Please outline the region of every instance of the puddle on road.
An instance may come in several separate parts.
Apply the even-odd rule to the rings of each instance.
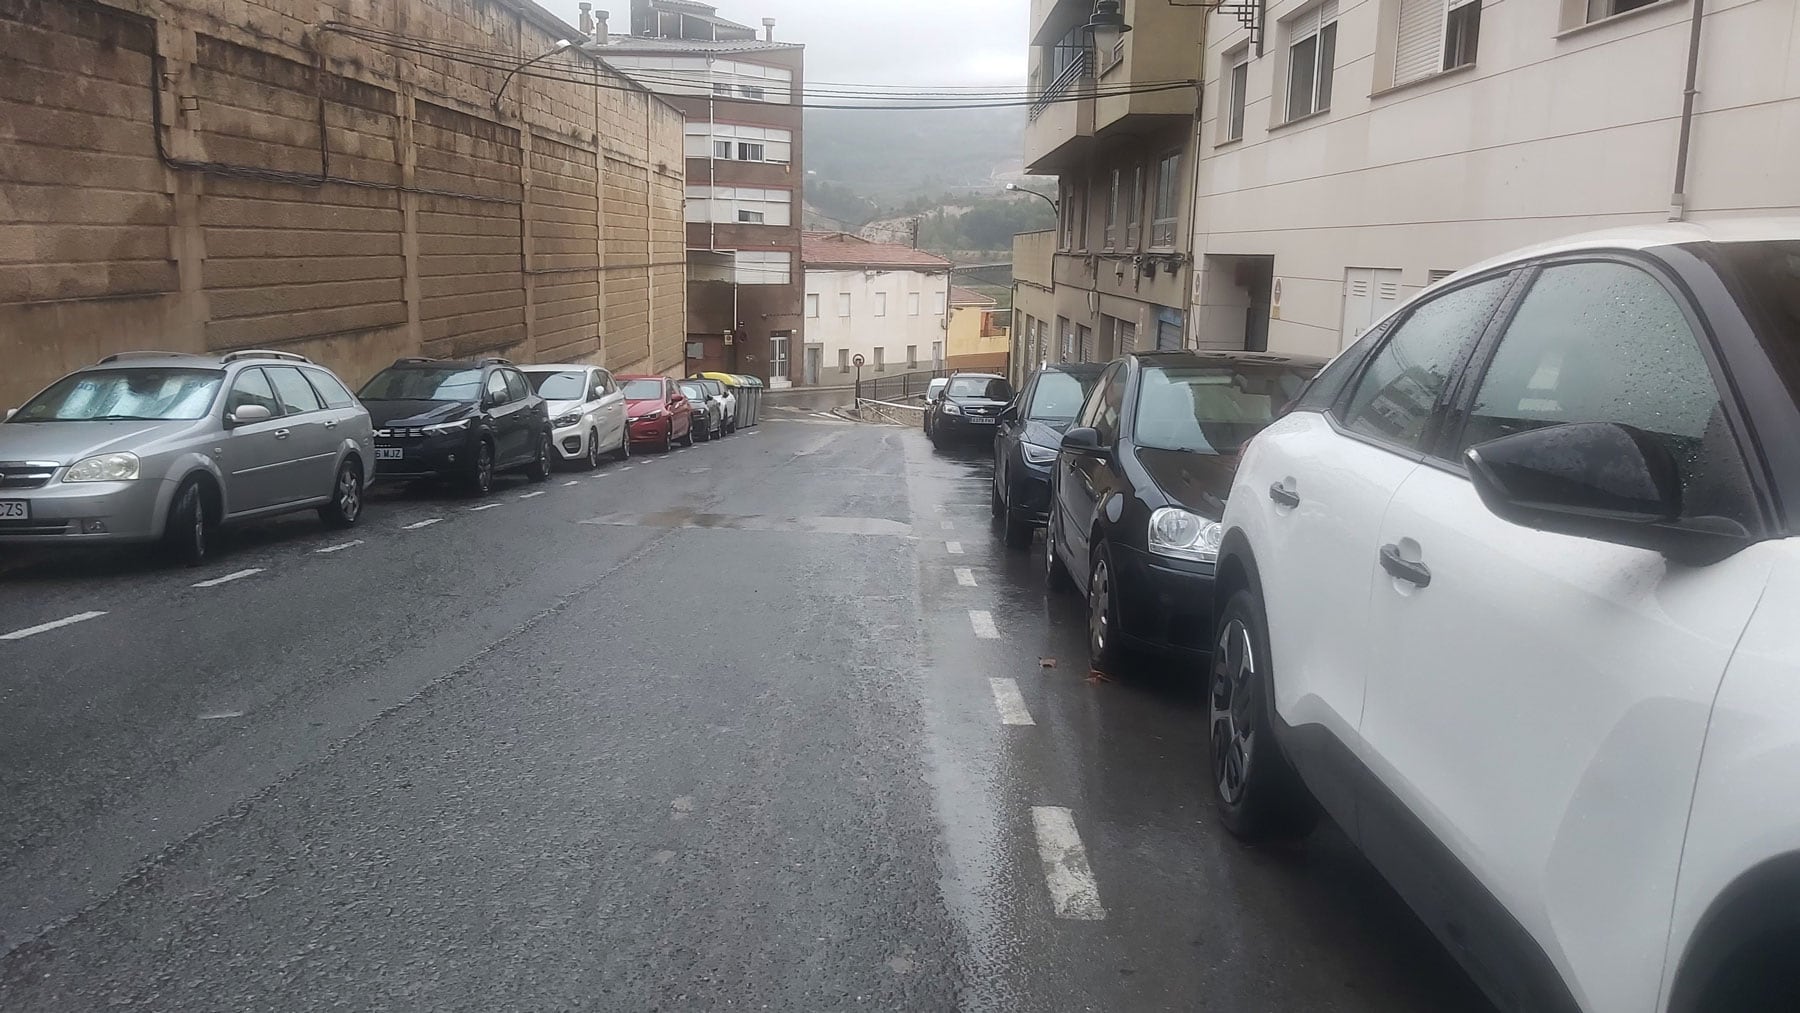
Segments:
[[[904,537],[912,535],[912,526],[906,523],[883,518],[835,516],[813,516],[733,515],[674,510],[645,513],[603,515],[580,522],[595,525],[670,528],[692,528]]]

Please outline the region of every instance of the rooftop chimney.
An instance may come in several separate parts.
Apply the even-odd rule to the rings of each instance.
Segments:
[[[592,4],[585,0],[577,4],[580,13],[578,21],[578,27],[581,34],[591,40],[594,36],[594,20],[590,12]]]
[[[602,10],[594,11],[595,27],[595,32],[591,37],[596,45],[607,45],[609,41],[609,29],[608,24],[609,12]]]
[[[776,19],[769,17],[765,17],[761,20],[765,31],[765,41],[773,42],[776,23]]]

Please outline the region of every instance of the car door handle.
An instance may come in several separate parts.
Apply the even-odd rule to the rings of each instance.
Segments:
[[[327,420],[324,424],[324,428],[329,430],[337,428],[338,422],[335,420]]]
[[[274,431],[273,435],[276,439],[281,440],[287,439],[290,435],[291,431],[285,428]]]
[[[1276,482],[1270,486],[1268,492],[1269,498],[1278,505],[1290,508],[1297,508],[1300,504],[1301,500],[1298,494],[1280,482]]]
[[[1423,563],[1404,559],[1397,544],[1387,544],[1380,549],[1380,561],[1384,570],[1394,578],[1411,583],[1421,588],[1428,587],[1431,581],[1431,572]]]

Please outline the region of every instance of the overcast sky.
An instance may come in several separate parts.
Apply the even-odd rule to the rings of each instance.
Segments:
[[[719,16],[760,29],[762,17],[777,18],[776,39],[806,44],[806,73],[808,82],[905,85],[974,84],[1023,85],[1027,67],[1026,41],[1030,0],[718,0]],[[614,33],[628,28],[630,0],[594,0],[595,9],[609,10]],[[544,6],[574,25],[579,15],[575,0],[538,0]]]

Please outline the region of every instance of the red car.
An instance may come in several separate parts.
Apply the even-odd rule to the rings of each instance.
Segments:
[[[617,376],[627,402],[627,424],[630,442],[635,445],[652,445],[666,452],[678,441],[687,446],[693,446],[696,439],[692,429],[693,407],[674,380],[660,376]]]

